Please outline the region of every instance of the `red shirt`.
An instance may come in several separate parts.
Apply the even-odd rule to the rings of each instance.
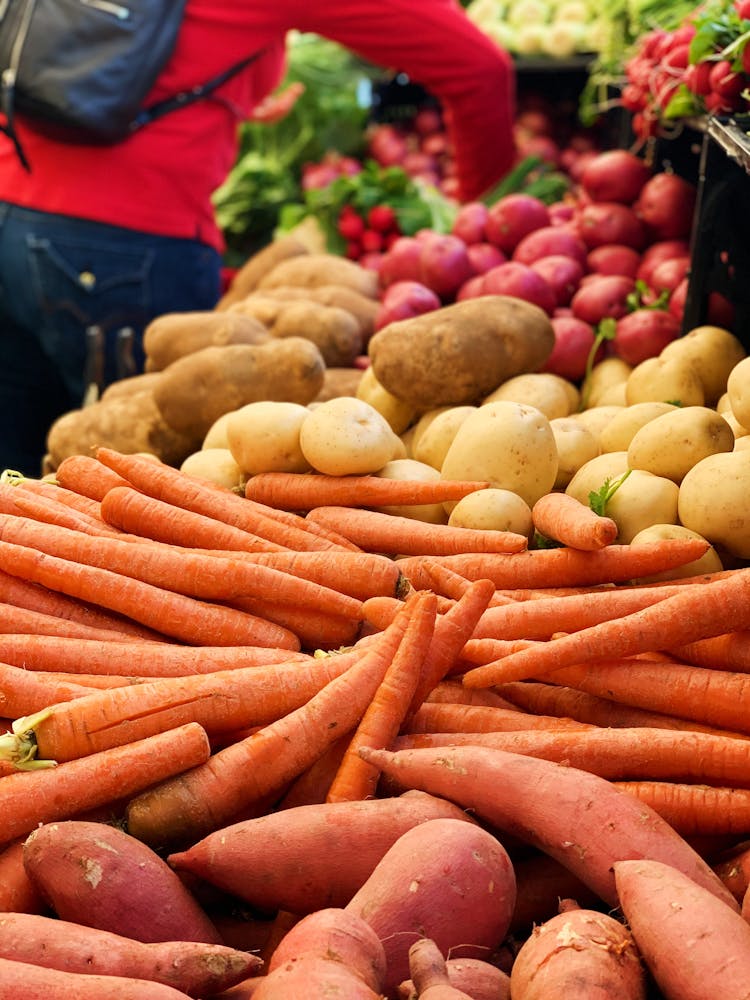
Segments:
[[[224,180],[237,158],[237,124],[282,80],[284,68],[285,35],[290,29],[315,33],[339,43],[373,63],[406,73],[440,100],[454,148],[463,199],[475,198],[506,173],[513,160],[514,73],[511,59],[469,21],[454,0],[270,0],[189,0],[175,51],[150,94],[149,103],[205,81],[247,55],[263,48],[263,57],[222,86],[216,96],[167,115],[121,143],[108,147],[58,143],[18,124],[18,132],[33,169],[30,175],[22,168],[8,139],[0,134],[0,199],[33,209],[94,220],[156,234],[197,239],[222,249],[223,241],[212,214],[211,195]]]

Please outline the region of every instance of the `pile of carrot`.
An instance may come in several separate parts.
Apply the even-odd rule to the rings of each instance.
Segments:
[[[550,494],[536,512],[539,529],[558,546],[533,550],[522,535],[428,524],[371,508],[456,500],[486,483],[405,483],[373,477],[271,474],[250,479],[244,497],[141,456],[100,448],[95,457],[75,456],[63,461],[53,483],[27,480],[0,485],[0,751],[0,911],[39,912],[40,900],[24,877],[19,845],[36,826],[105,811],[159,853],[188,846],[236,822],[303,805],[359,802],[404,792],[392,774],[385,778],[373,750],[401,753],[472,747],[551,762],[594,775],[644,804],[713,864],[737,901],[747,892],[750,874],[722,859],[750,839],[750,568],[651,584],[632,582],[684,566],[704,554],[706,542],[671,539],[640,546],[617,544],[609,523],[563,495]],[[587,890],[560,867],[534,869],[521,854],[514,931],[551,916],[558,896]]]

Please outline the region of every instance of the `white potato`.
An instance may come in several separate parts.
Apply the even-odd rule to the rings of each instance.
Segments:
[[[411,404],[395,396],[382,386],[376,377],[372,366],[365,369],[359,381],[355,394],[356,398],[367,402],[386,418],[394,433],[401,435],[415,421],[418,415],[417,409]]]
[[[614,481],[628,471],[627,452],[623,450],[618,452],[609,452],[600,454],[583,464],[574,475],[564,491],[588,507],[589,499],[591,493],[599,492],[607,481]]]
[[[227,435],[227,424],[233,410],[221,415],[208,430],[202,443],[201,447],[205,449],[210,448],[221,448],[228,449],[229,445]]]
[[[554,436],[548,418],[534,407],[507,401],[501,401],[480,406],[461,423],[443,461],[441,472],[443,479],[486,481],[493,487],[507,489],[520,495],[530,507],[542,496],[552,489],[557,474],[558,460]],[[452,510],[454,504],[446,508]]]
[[[703,325],[693,329],[666,345],[661,352],[661,357],[681,356],[686,358],[694,365],[703,386],[705,401],[713,405],[725,390],[729,374],[735,365],[745,357],[746,353],[742,344],[736,336],[724,328],[711,325]]]
[[[570,418],[579,422],[593,434],[602,450],[600,440],[603,430],[626,408],[622,405],[608,404],[607,405],[595,406],[577,413],[570,414]]]
[[[685,476],[679,488],[678,514],[680,522],[731,555],[741,559],[750,559],[750,506],[747,501],[750,494],[750,447],[713,455],[698,462]]]
[[[217,447],[205,448],[205,447],[187,457],[180,466],[180,471],[188,475],[209,481],[221,486],[234,490],[239,490],[245,478],[242,470],[229,449]]]
[[[558,470],[553,489],[564,489],[581,466],[599,454],[599,445],[595,436],[583,423],[570,417],[551,419],[550,424],[555,440],[558,457]]]
[[[635,583],[665,582],[670,580],[717,572],[723,570],[723,565],[715,549],[711,545],[704,555],[697,559],[690,562],[663,572],[636,579]],[[654,524],[639,532],[630,540],[633,545],[650,543],[664,539],[677,539],[688,538],[705,540],[700,534],[680,524]]]
[[[456,503],[451,512],[448,523],[452,526],[486,530],[510,531],[530,538],[533,531],[531,509],[524,499],[517,494],[509,490],[490,487],[476,491],[464,497]]]
[[[726,387],[728,400],[732,412],[738,423],[744,426],[750,426],[750,358],[745,358],[733,367],[728,377]]]
[[[621,412],[614,415],[609,423],[602,430],[599,436],[600,447],[603,452],[627,450],[634,435],[642,427],[656,417],[676,409],[674,405],[666,402],[658,401],[649,401],[624,407]]]
[[[300,431],[311,412],[303,405],[291,402],[263,400],[247,404],[230,413],[226,425],[226,432],[229,449],[240,468],[248,475],[271,471],[294,472],[306,472],[310,470],[310,464],[300,449]]]
[[[633,367],[618,357],[611,356],[594,365],[589,375],[584,379],[581,390],[585,408],[589,408],[600,405],[600,397],[612,387],[626,382]]]
[[[656,523],[678,523],[679,486],[671,480],[642,470],[632,470],[608,502],[605,513],[614,520],[618,527],[617,542],[623,544],[628,544],[638,532]]]
[[[375,473],[394,458],[405,454],[404,444],[394,432],[385,417],[369,403],[352,397],[338,397],[322,403],[308,413],[300,428],[299,445],[304,458],[316,471],[332,475]]]
[[[659,356],[645,359],[631,371],[626,384],[626,401],[628,405],[648,401],[663,401],[680,406],[705,405],[705,395],[702,382],[692,362],[685,356]]]
[[[441,478],[438,470],[429,465],[407,458],[399,458],[389,462],[374,474],[380,477],[396,480],[430,482]],[[378,507],[377,510],[434,524],[445,524],[448,520],[448,516],[441,502],[434,504],[398,505]]]
[[[509,378],[483,400],[482,405],[499,401],[509,401],[534,406],[546,415],[548,420],[569,415],[578,405],[578,391],[575,386],[559,376],[552,373],[533,372],[522,374]]]
[[[598,407],[611,406],[618,406],[623,407],[627,405],[626,396],[626,391],[627,381],[622,381],[603,388],[596,396],[596,404]]]
[[[413,449],[415,459],[430,465],[440,470],[450,447],[461,424],[472,414],[477,411],[477,407],[468,405],[466,406],[449,407],[437,412],[418,436]]]
[[[712,408],[700,406],[680,407],[656,417],[638,430],[633,437],[628,448],[628,461],[631,468],[642,469],[670,479],[679,484],[689,470],[699,461],[709,455],[731,451],[734,443],[734,435],[728,422]]]

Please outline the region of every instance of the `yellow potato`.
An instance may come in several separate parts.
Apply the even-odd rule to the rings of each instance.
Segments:
[[[228,449],[229,445],[227,435],[227,423],[232,411],[223,414],[212,424],[203,440],[201,447],[205,449],[210,448],[223,448]]]
[[[404,481],[423,481],[428,482],[441,479],[439,471],[431,466],[408,458],[399,458],[388,462],[383,468],[376,472],[378,477]],[[445,524],[449,519],[442,503],[432,504],[383,506],[375,509],[380,511],[435,524]]]
[[[606,387],[596,395],[596,406],[601,407],[614,405],[623,407],[627,405],[626,400],[626,380]]]
[[[559,376],[552,373],[535,372],[521,374],[506,380],[482,401],[482,405],[499,401],[509,401],[534,406],[546,415],[548,419],[567,416],[578,406],[578,393],[575,387]],[[573,391],[567,389],[568,384]]]
[[[610,422],[618,416],[625,407],[621,405],[598,405],[577,413],[571,414],[570,418],[579,422],[593,434],[601,449],[600,437],[604,429],[609,426]]]
[[[417,409],[411,404],[394,396],[379,383],[371,365],[362,374],[355,392],[355,397],[368,403],[384,416],[396,434],[402,434],[415,420],[418,414]]]
[[[461,424],[472,414],[478,410],[476,406],[461,406],[459,407],[447,407],[438,412],[434,416],[418,435],[413,447],[414,456],[417,460],[430,465],[439,470]]]
[[[726,386],[728,401],[732,412],[738,423],[744,426],[750,426],[750,358],[745,358],[734,366],[728,377]]]
[[[663,572],[636,579],[636,583],[662,582],[721,571],[724,567],[714,547],[709,547],[705,554],[698,559]],[[681,524],[654,524],[637,533],[631,540],[631,544],[645,544],[664,539],[676,539],[687,538],[700,539],[704,537]]]
[[[379,470],[395,457],[400,457],[406,452],[403,443],[382,414],[367,402],[351,397],[339,397],[321,403],[311,410],[301,426],[299,439],[300,449],[305,459],[316,471],[332,475],[372,473]]]
[[[306,407],[296,403],[273,401],[261,401],[247,404],[229,413],[225,430],[229,449],[242,471],[249,475],[270,471],[291,472],[305,472],[310,470],[310,465],[300,447],[300,431],[310,412]]]
[[[456,503],[451,512],[448,523],[452,526],[464,527],[485,530],[510,531],[530,538],[533,531],[531,509],[524,499],[510,490],[495,488],[486,488],[469,494]]]
[[[632,437],[628,450],[628,462],[631,468],[645,470],[670,479],[679,484],[687,472],[699,461],[709,455],[733,450],[734,435],[728,422],[712,408],[700,406],[677,407],[653,419],[640,428]]]
[[[629,543],[638,532],[656,523],[678,523],[679,486],[671,480],[642,470],[632,470],[608,502],[605,513],[614,520],[618,527],[617,542],[623,544]]]
[[[646,359],[634,368],[628,377],[626,385],[626,400],[628,405],[648,401],[662,401],[680,406],[705,405],[705,397],[703,385],[695,367],[687,357],[682,356],[666,357],[659,356]]]
[[[583,423],[570,417],[563,417],[550,420],[550,425],[554,435],[558,457],[558,470],[553,489],[564,489],[581,466],[599,454],[599,445],[595,436]]]
[[[628,471],[627,452],[623,450],[618,452],[609,452],[598,455],[582,465],[574,475],[565,489],[566,493],[588,506],[590,493],[599,491],[607,480],[614,481]]]
[[[188,475],[209,481],[232,490],[239,490],[245,478],[243,472],[229,449],[220,447],[205,447],[186,458],[180,466],[180,471]]]
[[[507,401],[501,401],[480,406],[461,423],[443,461],[441,472],[443,479],[487,481],[493,487],[507,489],[520,495],[529,506],[552,489],[557,474],[558,460],[554,436],[548,419],[540,410],[530,406]]]
[[[661,352],[661,357],[684,356],[693,363],[703,385],[706,402],[713,404],[725,390],[729,374],[736,364],[742,360],[746,354],[744,347],[737,337],[726,329],[711,325],[704,325],[692,329],[666,346]]]
[[[750,507],[747,502],[750,491],[750,448],[708,456],[696,464],[685,476],[679,488],[678,514],[680,522],[732,556],[742,559],[750,559]]]
[[[602,430],[599,436],[600,447],[603,452],[627,450],[635,433],[651,420],[675,409],[673,404],[657,401],[649,401],[624,407],[621,412],[614,415],[611,420]]]
[[[600,398],[602,394],[613,386],[624,383],[633,368],[623,360],[615,356],[603,360],[594,366],[587,378],[583,381],[581,393],[586,408],[600,405]]]

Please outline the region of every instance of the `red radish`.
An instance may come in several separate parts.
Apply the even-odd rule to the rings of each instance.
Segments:
[[[492,269],[483,276],[482,286],[483,294],[505,295],[525,300],[535,304],[551,315],[555,307],[555,292],[542,276],[530,267],[519,262],[509,261]]]
[[[339,234],[347,240],[354,241],[360,239],[365,229],[365,223],[363,219],[352,207],[347,205],[343,207],[337,221],[336,227]]]
[[[550,220],[548,208],[540,199],[521,193],[516,193],[502,197],[490,207],[486,225],[486,238],[506,253],[511,253],[523,237],[535,230],[549,225]]]
[[[662,262],[669,259],[689,256],[690,252],[688,243],[684,239],[659,241],[652,244],[643,252],[638,270],[635,278],[650,284],[652,273],[655,267]]]
[[[733,71],[732,64],[729,60],[721,60],[713,64],[709,77],[711,90],[725,98],[732,100],[739,96],[744,87],[746,82],[740,73]]]
[[[699,96],[705,96],[711,92],[710,74],[713,63],[705,61],[701,61],[687,66],[681,80],[687,88],[692,93]]]
[[[486,294],[483,287],[484,274],[480,273],[464,282],[456,294],[456,301],[462,301],[466,299],[478,297]]]
[[[615,202],[595,202],[583,206],[578,217],[577,226],[580,237],[590,249],[606,244],[622,244],[638,250],[642,249],[646,242],[646,234],[643,224],[631,207]]]
[[[373,229],[365,229],[361,235],[360,240],[360,244],[363,252],[379,252],[383,249],[384,243],[382,233]]]
[[[396,214],[392,207],[385,204],[380,204],[372,207],[367,214],[367,224],[371,230],[374,230],[379,233],[385,233],[393,229],[397,226],[397,219]]]
[[[540,371],[553,373],[575,382],[579,381],[585,375],[588,358],[594,343],[595,335],[593,327],[589,324],[572,316],[554,316],[551,321],[555,336],[554,348]]]
[[[387,124],[381,124],[374,129],[369,140],[369,153],[380,166],[392,166],[401,164],[408,150],[408,145],[406,139],[394,126]]]
[[[634,206],[635,212],[651,234],[653,240],[687,239],[691,230],[696,196],[696,187],[677,174],[663,172],[657,174],[647,182]]]
[[[618,320],[614,339],[611,343],[615,354],[634,367],[649,358],[657,356],[666,345],[678,337],[680,333],[680,321],[672,314],[666,310],[641,308],[629,313]]]
[[[568,305],[577,289],[584,274],[583,268],[579,261],[572,257],[561,254],[554,254],[534,261],[530,266],[534,270],[544,278],[554,291],[557,306],[563,306]]]
[[[374,320],[374,326],[377,331],[391,322],[405,319],[440,308],[441,301],[434,291],[419,282],[411,281],[398,281],[388,287],[384,294]]]
[[[688,274],[690,266],[690,258],[686,256],[665,260],[656,265],[652,271],[649,284],[657,295],[665,292],[672,293],[677,286]]]
[[[381,287],[386,288],[398,280],[419,280],[421,275],[421,258],[423,246],[423,242],[414,237],[402,236],[395,241],[384,255],[379,271]]]
[[[447,300],[453,298],[462,284],[475,273],[467,252],[466,244],[456,236],[448,235],[437,235],[431,240],[426,242],[421,251],[421,281],[442,299]]]
[[[590,272],[606,275],[623,275],[628,277],[635,278],[642,259],[640,254],[634,248],[619,244],[603,244],[589,252],[586,263]]]
[[[482,274],[494,267],[504,263],[507,259],[501,250],[493,244],[486,242],[477,242],[467,245],[467,252],[469,259],[476,274]]]
[[[750,0],[735,0],[734,6],[740,18],[744,20],[750,19]]]
[[[587,249],[585,243],[566,227],[549,225],[538,229],[522,238],[513,252],[512,259],[528,265],[541,258],[553,255],[564,255],[574,258],[583,266],[586,261]]]
[[[643,186],[653,173],[643,159],[625,150],[614,149],[599,154],[587,163],[581,176],[581,184],[594,202],[618,202],[628,205],[635,201]]]
[[[442,121],[440,112],[435,108],[424,107],[419,109],[414,117],[412,124],[415,132],[421,136],[426,136],[439,131],[442,129]]]
[[[610,317],[617,319],[625,315],[628,311],[627,298],[636,288],[633,280],[624,276],[607,276],[601,275],[583,284],[572,298],[571,305],[574,316],[596,326],[602,319]]]
[[[455,217],[451,230],[452,234],[460,238],[468,245],[485,241],[486,237],[485,230],[486,222],[489,215],[489,209],[484,203],[476,201],[466,203],[460,207]]]

